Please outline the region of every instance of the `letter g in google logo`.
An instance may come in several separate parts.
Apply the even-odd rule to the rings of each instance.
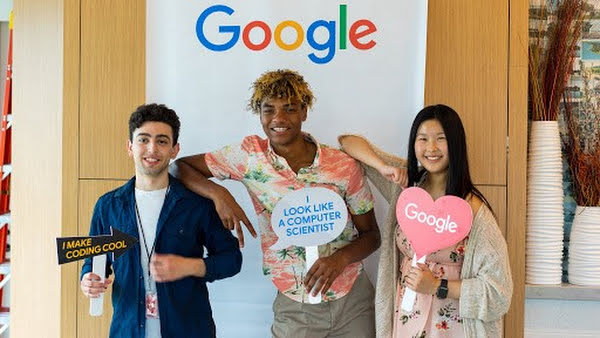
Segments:
[[[249,23],[244,27],[237,25],[219,25],[218,33],[230,34],[230,38],[227,42],[220,44],[213,43],[205,36],[205,23],[208,17],[216,13],[224,13],[230,16],[235,12],[232,8],[225,5],[216,5],[209,7],[200,14],[196,23],[196,35],[201,44],[210,50],[219,52],[229,50],[238,43],[241,32],[243,44],[250,50],[257,51],[265,49],[270,43],[273,37],[278,47],[287,51],[295,50],[302,45],[305,33],[304,29],[299,22],[291,20],[285,20],[276,25],[273,33],[270,27],[263,21],[256,20]],[[325,51],[326,55],[318,56],[313,52],[307,55],[312,62],[319,64],[325,64],[332,60],[336,51],[336,21],[316,20],[307,27],[306,34],[306,39],[309,45],[316,51]],[[349,30],[347,30],[347,5],[341,4],[339,8],[339,29],[340,35],[337,47],[341,50],[347,49],[347,38],[355,49],[362,50],[369,50],[377,44],[374,40],[364,41],[367,36],[378,30],[371,20],[364,19],[358,20],[352,24]],[[296,34],[295,41],[288,43],[282,40],[282,31],[287,28],[294,30]],[[263,34],[263,40],[257,43],[250,40],[250,32],[255,29],[261,30]],[[327,39],[323,42],[315,41],[315,32],[322,27],[327,31]]]

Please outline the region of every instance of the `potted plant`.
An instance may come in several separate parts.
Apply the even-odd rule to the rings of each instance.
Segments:
[[[558,118],[560,103],[572,69],[575,51],[581,30],[584,0],[562,0],[548,10],[544,3],[530,11],[530,18],[537,22],[530,39],[529,58],[529,85],[530,109],[532,118],[528,154],[527,228],[526,284],[560,284],[562,275],[563,223],[562,157]]]
[[[577,204],[570,234],[569,261],[568,274],[570,283],[574,284],[594,286],[600,286],[600,112],[597,101],[600,97],[591,86],[591,82],[600,80],[600,76],[596,75],[591,68],[586,66],[583,61],[579,61],[579,68],[582,80],[581,97],[576,101],[572,95],[565,95],[565,103],[563,113],[565,128],[565,151],[572,179],[573,193]]]

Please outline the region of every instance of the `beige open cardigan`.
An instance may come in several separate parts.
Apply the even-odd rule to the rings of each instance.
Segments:
[[[466,337],[503,337],[502,317],[509,310],[513,287],[506,243],[497,225],[496,219],[490,210],[483,203],[474,218],[465,253],[461,274],[462,283],[459,304],[459,314],[462,318]],[[376,336],[384,338],[392,337],[392,332],[399,267],[402,257],[395,243],[395,230],[397,226],[395,207],[399,195],[402,190],[400,186],[389,181],[373,168],[363,164],[367,176],[390,204],[389,212],[384,224],[380,225],[381,237],[380,257],[376,287],[375,307],[376,319]],[[403,166],[406,162],[398,157],[385,153],[372,145],[373,149],[390,165]]]

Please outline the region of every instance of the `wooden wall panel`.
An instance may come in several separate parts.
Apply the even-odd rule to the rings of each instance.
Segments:
[[[11,337],[107,337],[110,320],[110,297],[106,298],[106,315],[101,319],[92,318],[87,313],[89,304],[79,291],[79,268],[75,263],[57,266],[55,237],[76,235],[84,224],[86,234],[93,205],[98,195],[124,182],[105,180],[112,178],[130,178],[134,169],[125,151],[128,116],[135,107],[145,101],[145,1],[43,0],[23,0],[15,3],[13,112],[14,116],[12,202],[12,284],[16,286],[11,294]],[[95,183],[84,180],[89,176],[105,179]],[[40,275],[44,285],[40,288]]]
[[[459,0],[455,1],[429,0],[425,104],[445,103],[455,108],[460,114],[466,129],[471,171],[474,181],[493,205],[508,244],[513,280],[515,286],[511,308],[505,319],[505,337],[523,337],[524,321],[524,284],[526,185],[527,113],[527,80],[528,0],[503,0],[483,2],[474,0]]]
[[[521,338],[524,334],[524,324],[525,310],[524,306],[525,294],[526,217],[527,204],[526,195],[527,179],[526,175],[527,161],[527,82],[528,76],[526,67],[510,69],[510,77],[511,89],[509,115],[509,150],[510,158],[508,172],[507,220],[508,224],[506,237],[509,249],[510,260],[514,286],[513,299],[505,324],[507,337]],[[507,336],[510,331],[511,335]]]
[[[62,175],[63,82],[63,35],[62,0],[14,1],[14,41],[13,92],[12,111],[13,115],[11,201],[11,258],[10,337],[60,337],[61,296],[62,279],[61,270],[57,263],[55,237],[62,235],[63,221],[61,213]]]
[[[105,295],[104,302],[104,311],[103,316],[97,317],[93,317],[89,315],[89,300],[79,289],[77,293],[77,337],[108,337],[112,314],[111,299],[111,287]],[[80,196],[79,201],[79,236],[86,236],[89,232],[89,226],[94,207],[98,198],[105,193],[123,185],[126,181],[108,180],[94,181],[82,180],[79,185]],[[80,262],[78,271],[82,271]]]
[[[489,186],[477,185],[477,187],[483,194],[491,205],[498,222],[498,225],[505,239],[507,234],[506,211],[506,187],[502,186]]]
[[[453,107],[460,114],[466,130],[471,171],[475,184],[506,185],[506,146],[507,124],[506,114],[507,96],[508,16],[508,0],[483,1],[467,0],[429,0],[428,34],[426,64],[425,97],[425,104],[444,103]]]
[[[128,160],[124,151],[128,136],[127,121],[132,111],[145,101],[145,0],[124,1],[118,0],[82,0],[81,11],[81,58],[80,173],[80,178],[129,178],[133,172],[132,162]]]
[[[89,231],[89,223],[97,197],[125,183],[124,179],[129,179],[134,173],[132,161],[128,158],[125,148],[128,132],[127,121],[132,111],[145,101],[145,0],[122,1],[114,0],[107,1],[81,0],[81,47],[80,144],[79,181],[80,193],[78,210],[79,214],[79,232],[83,235]],[[77,300],[77,337],[106,337],[109,331],[112,313],[110,291],[105,296],[103,317],[89,317],[89,300],[78,291]]]
[[[510,26],[509,95],[508,103],[509,129],[509,150],[507,215],[508,219],[507,237],[514,288],[513,297],[510,310],[505,321],[505,335],[509,337],[522,338],[524,334],[525,267],[526,209],[526,193],[527,179],[526,175],[527,159],[527,150],[528,68],[528,42],[529,0],[511,0],[510,13]]]
[[[78,222],[77,216],[78,200],[78,172],[79,158],[78,154],[79,138],[79,55],[80,19],[79,21],[80,0],[64,0],[63,15],[64,30],[63,51],[64,55],[63,90],[63,100],[62,171],[62,214],[63,224],[61,236],[67,237],[76,235]],[[79,273],[78,264],[73,263],[61,265],[62,278],[61,297],[63,306],[61,308],[61,338],[76,338],[77,294],[79,287]]]

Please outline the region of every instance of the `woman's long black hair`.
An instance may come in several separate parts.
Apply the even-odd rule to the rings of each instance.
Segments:
[[[490,204],[480,191],[473,184],[470,175],[469,169],[465,131],[463,125],[459,116],[455,110],[445,105],[439,104],[425,107],[418,113],[413,122],[410,133],[408,147],[408,187],[413,186],[420,181],[427,169],[422,168],[419,169],[414,148],[418,129],[423,122],[434,119],[439,121],[444,131],[448,147],[449,166],[448,167],[445,194],[459,197],[465,199],[470,192],[478,197],[492,210]]]

